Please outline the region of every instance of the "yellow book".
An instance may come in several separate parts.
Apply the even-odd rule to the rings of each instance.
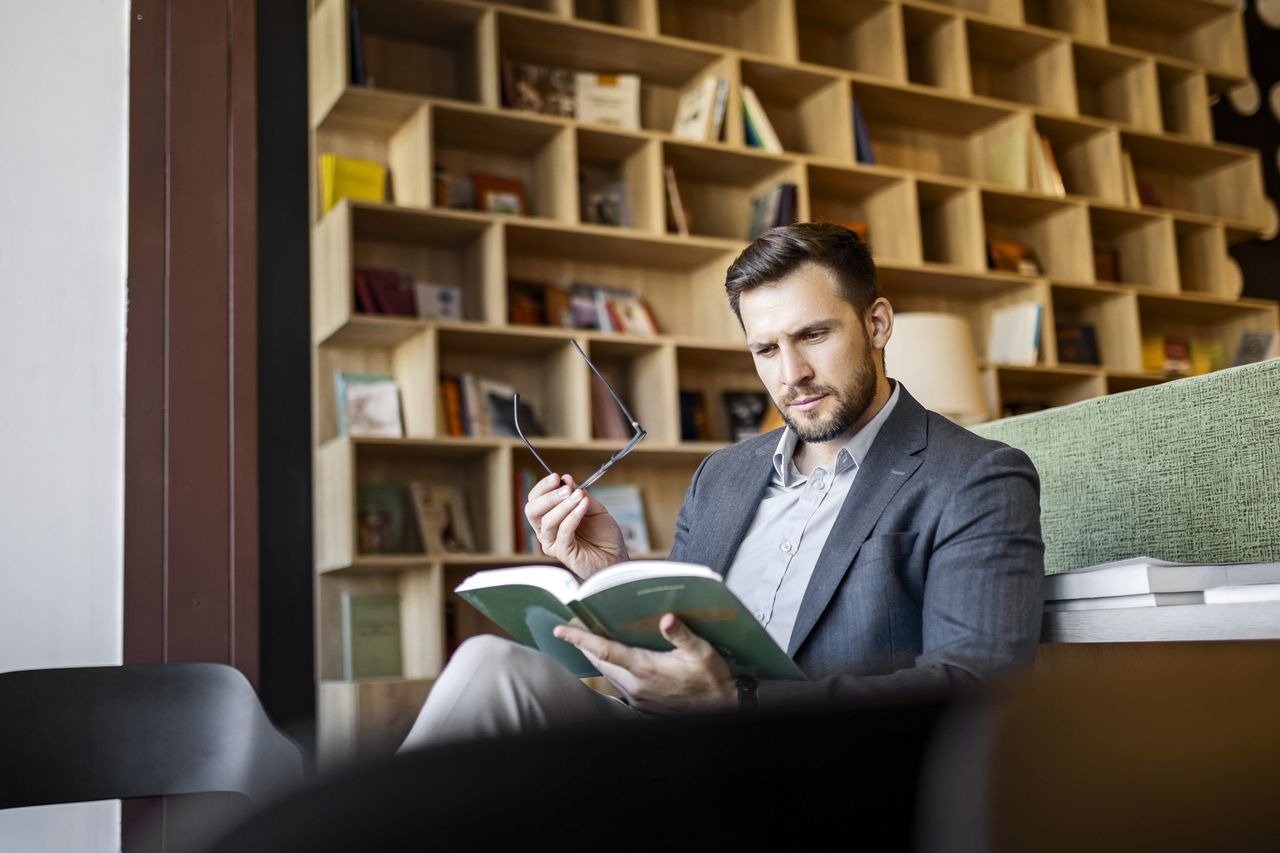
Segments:
[[[1221,341],[1212,339],[1195,338],[1190,343],[1190,356],[1193,374],[1200,375],[1223,369],[1226,365],[1225,350]]]
[[[1156,334],[1152,335],[1144,335],[1142,341],[1142,361],[1144,370],[1150,372],[1163,372],[1165,368],[1165,340],[1163,335]]]
[[[320,171],[323,206],[323,212],[327,213],[341,198],[350,198],[361,201],[378,202],[386,201],[387,168],[381,163],[329,154],[323,154],[320,159]]]

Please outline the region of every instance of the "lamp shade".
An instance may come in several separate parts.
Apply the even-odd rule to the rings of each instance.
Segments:
[[[887,374],[901,382],[922,405],[963,425],[971,425],[988,419],[988,407],[981,385],[978,362],[970,327],[964,318],[953,314],[926,312],[895,313],[892,334],[885,351]]]

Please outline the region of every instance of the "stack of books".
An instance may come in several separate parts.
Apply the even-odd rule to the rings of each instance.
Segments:
[[[1055,612],[1194,604],[1217,604],[1280,600],[1280,562],[1216,565],[1195,565],[1139,556],[1050,576],[1046,580],[1045,611]]]

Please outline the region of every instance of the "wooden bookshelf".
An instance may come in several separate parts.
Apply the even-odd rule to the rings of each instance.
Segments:
[[[320,727],[328,758],[388,747],[460,640],[490,626],[447,592],[471,570],[547,559],[515,552],[521,515],[515,477],[534,462],[515,438],[450,438],[442,428],[437,375],[468,370],[507,381],[531,403],[549,433],[538,443],[551,465],[584,477],[622,443],[594,438],[588,372],[569,344],[575,338],[617,387],[651,435],[609,480],[641,486],[655,557],[665,556],[689,477],[703,456],[730,439],[717,405],[722,391],[761,389],[722,290],[724,270],[744,247],[752,199],[783,181],[796,184],[798,218],[866,221],[884,287],[897,310],[943,310],[968,319],[979,354],[986,353],[992,312],[1027,301],[1041,304],[1043,334],[1036,365],[982,364],[991,415],[1069,403],[1166,381],[1143,367],[1143,336],[1164,333],[1207,342],[1230,360],[1244,332],[1278,327],[1276,303],[1241,298],[1240,275],[1226,248],[1265,231],[1266,214],[1258,152],[1214,142],[1208,100],[1247,79],[1242,13],[1224,0],[803,0],[316,0],[311,18],[310,96],[313,156],[330,153],[383,161],[391,173],[388,203],[340,202],[324,216],[313,192],[313,308]],[[466,493],[479,552],[464,554],[364,554],[356,543],[356,490],[363,484],[415,478],[456,485]],[[630,131],[502,107],[502,58],[575,70],[632,73],[640,76],[640,128]],[[652,337],[509,324],[507,286],[510,280],[603,284],[632,289],[650,304],[663,334]],[[342,682],[341,595],[361,591],[401,594],[404,658],[402,679]],[[353,293],[353,271],[366,266],[388,266],[462,288],[462,321],[441,322],[359,313]],[[402,391],[405,439],[346,438],[338,434],[334,371],[390,372]],[[440,207],[433,180],[437,167],[517,176],[527,188],[528,217]],[[679,141],[670,133],[679,96],[708,74],[727,79],[730,91],[723,142]],[[578,171],[584,166],[609,172],[626,186],[633,226],[616,227],[580,221]],[[786,149],[774,155],[745,144],[740,96],[743,85],[754,89]],[[1032,133],[1049,139],[1067,192],[1060,198],[1032,191],[1025,160]],[[988,269],[987,240],[1012,239],[1034,247],[1042,272],[1025,275]],[[1060,356],[1056,328],[1087,323],[1096,333],[1099,364],[1072,363]],[[706,441],[681,442],[679,392],[701,390],[709,407]],[[691,223],[689,237],[667,233],[664,169],[674,167]],[[370,87],[350,85],[348,8],[359,8]],[[856,99],[873,143],[876,164],[857,163],[852,120]],[[1125,156],[1148,194],[1143,205],[1126,204]],[[1093,250],[1115,252],[1117,281],[1097,280]]]

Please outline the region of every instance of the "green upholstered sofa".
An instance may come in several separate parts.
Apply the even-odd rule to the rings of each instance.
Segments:
[[[1129,556],[1148,555],[1178,561],[1208,563],[1280,561],[1280,358],[984,424],[973,431],[1024,450],[1035,463],[1042,480],[1042,526],[1046,549],[1046,573],[1052,574]]]

